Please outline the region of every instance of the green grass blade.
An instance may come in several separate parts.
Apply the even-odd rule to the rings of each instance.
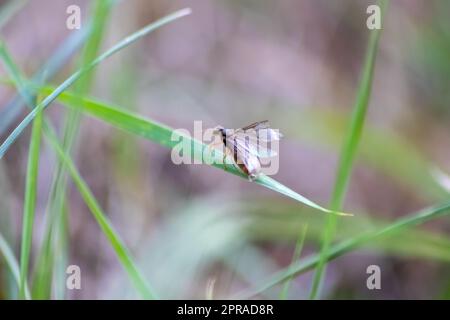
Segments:
[[[335,216],[352,216],[353,214],[337,211],[331,210],[323,207],[303,196],[294,191],[275,180],[274,179],[264,175],[260,175],[260,176],[255,182],[272,190],[282,194],[304,204],[305,205],[315,209],[326,213],[330,213]],[[238,174],[242,176],[239,171]]]
[[[38,114],[33,123],[32,135],[30,144],[26,183],[23,220],[20,265],[20,283],[19,298],[25,298],[25,291],[28,275],[28,269],[29,265],[33,231],[36,198],[37,194],[37,183],[39,163],[40,146],[42,122],[42,114]]]
[[[381,29],[371,31],[362,76],[358,90],[356,101],[353,110],[352,118],[345,138],[340,156],[336,178],[330,205],[331,209],[337,211],[341,210],[347,188],[349,182],[358,144],[360,140],[364,124],[372,86],[376,56]],[[337,220],[332,214],[327,219],[321,250],[321,258],[314,276],[310,294],[310,299],[315,299],[318,297],[321,284],[325,270],[325,265],[329,247],[335,232]],[[388,0],[382,0],[378,3],[382,6],[381,14],[383,18]]]
[[[12,250],[4,238],[2,234],[0,234],[0,251],[4,258],[13,276],[17,283],[18,287],[20,287],[20,270],[19,265],[16,259]],[[28,287],[25,283],[25,298],[27,299],[31,299],[31,298]]]
[[[70,211],[68,205],[69,199],[65,197],[62,205],[61,212],[60,222],[56,231],[55,242],[54,252],[55,256],[54,269],[55,269],[53,278],[54,286],[53,285],[54,291],[53,291],[55,299],[62,300],[66,298],[67,287],[66,285],[67,275],[66,271],[69,264],[70,250],[69,252],[70,234],[70,223],[69,219]]]
[[[5,44],[0,40],[0,57],[5,67],[7,72],[11,79],[13,84],[17,86],[17,89],[20,95],[25,101],[27,105],[33,105],[34,101],[31,95],[26,88],[25,81],[19,71],[17,67],[13,61],[11,56],[6,48]]]
[[[78,108],[83,108],[83,111],[94,117],[109,123],[114,126],[157,143],[168,148],[172,148],[179,143],[171,138],[174,133],[174,129],[149,119],[134,114],[126,110],[104,103],[90,99],[78,97],[69,92],[65,92],[59,96],[59,101],[71,107]],[[265,175],[262,175],[254,182],[277,192],[285,195],[308,206],[323,212],[339,215],[351,215],[347,213],[337,212],[325,208],[297,193],[273,179]],[[207,146],[201,142],[190,137],[183,137],[191,142],[192,150],[195,158],[200,159],[204,158],[205,162],[210,163],[217,168],[224,169],[222,162],[222,155],[218,152],[212,155],[204,151]],[[227,172],[246,178],[244,174],[232,166],[227,166]],[[47,88],[42,90],[45,92],[52,90]]]
[[[84,68],[77,71],[68,78],[51,93],[28,114],[6,139],[0,147],[0,160],[9,148],[36,116],[40,112],[50,105],[58,96],[78,80],[82,76],[91,70],[104,60],[130,45],[143,37],[149,33],[161,27],[162,26],[191,13],[190,9],[186,8],[175,12],[160,19],[150,24],[138,31],[127,37],[92,61],[89,65]]]
[[[51,247],[51,243],[53,234],[50,235],[46,234],[42,245],[41,251],[37,259],[32,284],[32,295],[33,299],[42,300],[49,299],[51,295],[51,288],[50,286],[52,274],[52,266],[54,262],[55,257],[52,253]]]
[[[80,69],[88,68],[90,62],[94,60],[98,53],[104,34],[106,24],[112,7],[116,2],[116,0],[98,0],[93,2],[92,25],[92,30],[84,48],[80,64]],[[88,94],[89,88],[91,87],[94,75],[92,70],[84,74],[75,87],[75,92],[77,92],[84,96],[84,95]]]
[[[328,255],[326,257],[327,262],[335,259],[345,254],[355,250],[367,244],[376,240],[385,239],[407,229],[424,223],[450,214],[450,201],[438,206],[430,207],[410,215],[401,218],[387,226],[373,231],[366,232],[357,236],[344,240],[330,248]],[[320,262],[321,257],[320,254],[316,254],[299,261],[289,267],[279,271],[275,274],[267,281],[257,288],[236,294],[235,298],[240,299],[249,298],[274,286],[283,282],[291,276],[295,276],[306,272],[315,268]]]
[[[308,225],[305,225],[300,233],[297,241],[292,259],[291,266],[298,260],[301,254],[304,244],[308,228]],[[287,278],[280,293],[279,298],[281,300],[287,300],[290,285],[295,276],[296,275],[290,274]]]

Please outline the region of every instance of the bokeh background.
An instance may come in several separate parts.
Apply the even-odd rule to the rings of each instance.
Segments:
[[[327,206],[332,191],[340,149],[355,99],[370,31],[366,27],[366,9],[373,1],[339,0],[162,1],[128,0],[115,4],[108,18],[100,51],[105,50],[127,35],[162,16],[181,8],[190,7],[193,13],[156,31],[104,62],[96,69],[90,95],[173,127],[193,130],[193,121],[202,120],[205,128],[220,125],[234,129],[265,118],[285,134],[280,146],[280,169],[275,179],[312,200]],[[227,298],[243,289],[261,284],[270,275],[290,263],[296,240],[304,224],[309,225],[302,257],[318,252],[327,216],[259,186],[206,165],[173,165],[168,149],[126,133],[100,121],[83,116],[73,152],[75,163],[117,231],[123,238],[147,278],[164,298],[206,298],[208,282],[214,281],[213,298]],[[345,211],[354,213],[356,217],[340,219],[335,239],[345,239],[449,198],[450,147],[449,111],[450,91],[450,2],[446,0],[394,0],[388,7],[378,50],[372,94],[366,124],[344,206]],[[388,241],[379,240],[329,263],[321,297],[331,299],[350,298],[379,299],[450,298],[450,225],[444,217]],[[79,265],[82,272],[82,290],[65,290],[63,297],[74,299],[137,298],[136,293],[107,241],[75,188],[69,180],[66,208],[68,215],[68,234],[67,263]],[[82,30],[88,24],[94,1],[69,0],[65,1],[26,1],[1,28],[1,36],[20,68],[29,77],[39,70],[58,47],[75,32],[65,27],[67,5],[80,5],[82,16]],[[0,231],[18,257],[20,252],[21,226],[30,130],[26,131],[0,162]],[[33,267],[43,241],[48,210],[48,196],[57,163],[54,152],[45,142],[41,149],[36,214],[31,263]],[[289,294],[290,299],[308,298],[313,272],[294,278]],[[0,258],[0,298],[14,298],[17,291],[6,266]],[[77,68],[81,53],[77,51],[47,82],[57,86]],[[382,272],[382,290],[367,290],[366,267],[379,264]],[[54,102],[46,112],[61,133],[67,108]],[[12,86],[2,85],[0,89],[0,111],[16,93]],[[22,108],[20,117],[10,125],[2,128],[2,141],[26,113]],[[276,287],[262,293],[259,298],[277,298],[280,288]],[[5,80],[6,74],[2,64],[0,74]],[[0,1],[0,11],[9,1]]]

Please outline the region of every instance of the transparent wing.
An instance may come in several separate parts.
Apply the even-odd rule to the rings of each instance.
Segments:
[[[256,143],[259,141],[264,141],[268,142],[281,139],[282,135],[278,130],[276,130],[269,128],[262,128],[260,129],[253,129],[247,130],[243,132],[237,132],[236,134],[240,136],[248,136],[250,140]]]
[[[242,136],[243,135],[247,136],[256,144],[259,140],[266,141],[280,140],[282,134],[278,130],[270,129],[268,120],[256,122],[245,127],[235,130],[230,136],[234,135],[238,135]]]
[[[243,159],[247,155],[257,156],[259,158],[275,157],[277,154],[273,147],[278,144],[272,142],[277,141],[283,136],[280,132],[269,127],[269,123],[266,119],[265,121],[256,122],[247,126],[228,133],[227,139],[227,145],[233,152],[237,152]]]
[[[240,157],[244,158],[250,155],[255,156],[259,158],[267,158],[276,156],[277,152],[273,148],[273,144],[269,143],[266,141],[259,140],[255,138],[252,138],[248,135],[238,133],[231,136],[227,138],[227,145],[233,152],[237,152]]]

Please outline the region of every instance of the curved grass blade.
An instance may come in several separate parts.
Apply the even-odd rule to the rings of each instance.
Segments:
[[[2,234],[0,234],[0,251],[2,254],[13,276],[17,283],[18,287],[20,287],[20,269],[17,261],[12,250],[7,243],[4,238]],[[27,300],[31,299],[29,289],[27,284],[25,284],[25,297]]]
[[[0,147],[0,160],[9,148],[36,116],[38,112],[42,111],[47,107],[63,92],[80,78],[104,60],[150,33],[158,28],[175,20],[190,14],[191,12],[190,8],[185,8],[164,17],[150,24],[138,31],[127,37],[111,48],[99,56],[87,66],[77,71],[68,78],[51,93],[29,113],[7,138]]]
[[[331,213],[332,215],[343,216],[353,216],[353,214],[338,211],[334,211],[323,207],[310,200],[287,187],[275,180],[265,175],[261,175],[255,182],[272,190],[285,195],[286,196],[298,201],[310,207],[326,213]],[[241,175],[239,171],[239,175]]]
[[[351,121],[345,138],[340,156],[336,178],[330,205],[331,209],[337,211],[341,210],[348,185],[357,149],[361,136],[371,93],[376,56],[381,29],[371,31],[362,76],[358,90]],[[335,232],[337,221],[333,215],[330,215],[326,222],[320,254],[321,258],[314,276],[310,294],[310,299],[315,299],[318,297],[321,284],[325,270],[325,264],[328,250]],[[385,11],[388,0],[381,0],[379,4],[382,7],[381,14],[384,18]]]
[[[205,163],[209,163],[218,168],[225,169],[222,163],[223,155],[219,152],[210,153],[205,151],[208,147],[200,141],[188,136],[185,136],[173,129],[167,126],[108,104],[89,99],[76,96],[67,91],[59,96],[58,100],[68,106],[75,108],[83,108],[83,111],[116,127],[142,137],[150,140],[168,148],[174,148],[179,142],[179,138],[188,139],[184,141],[189,141],[192,147],[193,155],[196,159],[203,159]],[[285,195],[308,206],[323,212],[343,216],[352,216],[348,213],[338,212],[327,209],[306,198],[273,179],[265,175],[261,175],[254,182],[272,190]],[[226,171],[247,179],[244,174],[232,166],[227,166]],[[41,89],[45,92],[52,89]]]
[[[308,227],[307,223],[302,229],[302,231],[299,235],[295,248],[291,264],[292,266],[298,260],[301,254],[304,244],[308,228]],[[285,300],[287,299],[290,285],[295,276],[296,275],[290,275],[286,280],[280,293],[279,298],[281,300]]]
[[[353,237],[343,241],[331,247],[326,258],[326,262],[333,260],[347,253],[355,250],[375,240],[386,239],[390,236],[404,230],[424,223],[450,214],[450,202],[447,202],[442,205],[426,208],[418,212],[399,219],[388,226]],[[315,254],[300,261],[286,268],[279,271],[275,274],[267,281],[256,289],[247,290],[238,294],[232,298],[241,299],[245,299],[256,295],[276,285],[281,283],[290,277],[299,275],[317,267],[321,258],[320,254]]]
[[[25,298],[25,291],[28,275],[28,271],[30,256],[30,252],[32,240],[35,210],[35,206],[37,193],[37,183],[39,163],[40,144],[42,123],[42,115],[40,112],[33,122],[33,126],[31,140],[29,150],[29,158],[28,162],[26,183],[24,207],[21,248],[20,269],[20,279],[19,298]]]

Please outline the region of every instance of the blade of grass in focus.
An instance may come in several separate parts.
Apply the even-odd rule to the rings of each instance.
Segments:
[[[190,14],[192,12],[188,7],[168,15],[150,24],[138,31],[127,37],[99,56],[86,67],[75,72],[60,85],[32,110],[13,131],[0,146],[0,159],[2,158],[9,148],[16,140],[39,112],[43,110],[47,107],[63,92],[73,84],[81,77],[91,70],[103,61],[118,52],[155,30],[162,26],[180,18]]]
[[[426,208],[418,212],[403,217],[385,227],[358,235],[342,241],[339,243],[330,247],[326,260],[328,262],[359,248],[375,240],[384,239],[388,239],[388,237],[404,230],[450,214],[450,202],[446,202],[443,205]],[[290,277],[304,273],[317,267],[321,259],[321,254],[319,253],[301,260],[286,268],[279,271],[257,288],[244,291],[237,294],[232,298],[241,299],[247,299],[284,281]]]
[[[340,156],[334,188],[330,205],[331,209],[337,211],[341,210],[350,178],[355,157],[363,128],[370,97],[373,79],[376,56],[381,29],[377,29],[371,31],[364,64],[363,71],[358,90],[351,121],[349,125],[347,133],[343,143],[343,147]],[[313,279],[310,295],[310,299],[316,299],[319,294],[320,288],[325,270],[328,252],[336,228],[337,220],[335,216],[331,215],[327,218],[320,254],[320,260]],[[384,16],[388,0],[381,0],[379,4],[381,8],[381,16]]]
[[[58,100],[68,106],[75,108],[83,108],[83,111],[94,117],[109,123],[116,127],[142,137],[146,138],[168,148],[172,148],[179,144],[179,138],[186,139],[191,142],[193,157],[199,159],[204,159],[205,163],[209,163],[218,168],[225,169],[223,164],[221,163],[223,158],[221,153],[215,151],[213,154],[206,152],[207,146],[199,141],[190,137],[179,134],[173,129],[157,122],[134,114],[123,109],[104,103],[90,99],[78,97],[69,92],[65,92],[60,95]],[[329,210],[304,197],[275,180],[265,175],[261,175],[254,182],[265,187],[289,197],[317,210],[335,215],[347,216],[352,214]],[[234,167],[227,166],[226,171],[246,179],[245,175]],[[43,88],[41,92],[45,93],[52,90],[51,88]],[[80,98],[82,102],[80,107]]]
[[[307,223],[302,229],[301,233],[300,233],[297,241],[292,259],[291,265],[293,265],[299,258],[301,254],[304,244],[308,228],[308,227]],[[287,300],[290,285],[295,276],[296,275],[290,274],[287,278],[280,293],[279,298],[281,300]]]
[[[157,297],[145,280],[131,256],[128,250],[118,234],[114,229],[99,205],[89,188],[80,175],[73,162],[61,146],[56,135],[49,122],[44,119],[43,127],[45,136],[48,141],[67,168],[74,182],[87,205],[93,214],[102,231],[106,236],[132,282],[143,298],[150,299]],[[51,241],[51,237],[45,237],[43,258],[39,263],[37,270],[44,274],[38,274],[36,283],[34,284],[36,288],[33,292],[33,297],[41,298],[47,296],[47,285],[50,281],[51,273],[47,272],[49,271],[54,260],[48,241]],[[0,45],[0,56],[4,62],[10,75],[22,96],[25,101],[31,108],[32,104],[30,100],[31,95],[30,92],[23,82],[23,78],[19,73],[17,66],[15,66],[4,45]],[[48,231],[53,233],[53,228]]]
[[[21,280],[20,279],[20,270],[19,265],[16,259],[12,250],[9,246],[7,242],[5,240],[2,234],[0,234],[0,251],[2,254],[9,268],[13,275],[13,276],[17,283],[17,286],[20,287]],[[28,287],[28,286],[25,282],[24,292],[25,290],[25,298],[27,299],[31,299],[30,293]]]

